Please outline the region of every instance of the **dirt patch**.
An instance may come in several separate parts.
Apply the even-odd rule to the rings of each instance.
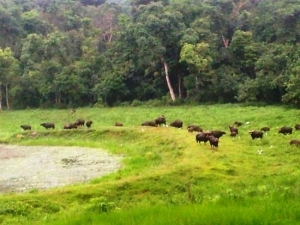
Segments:
[[[35,189],[45,189],[77,183],[86,182],[94,178],[100,177],[116,171],[121,168],[120,161],[122,157],[114,156],[104,151],[98,149],[77,147],[68,147],[22,146],[0,145],[0,193],[13,192],[23,192]]]

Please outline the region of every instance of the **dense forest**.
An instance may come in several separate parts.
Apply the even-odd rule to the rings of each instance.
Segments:
[[[278,103],[300,105],[300,15],[300,0],[121,0],[0,0],[0,109],[7,108],[19,109],[23,108],[50,107],[65,108],[69,107],[129,105],[139,104],[144,101],[169,104],[175,104],[183,102],[190,103],[264,102],[270,104]]]

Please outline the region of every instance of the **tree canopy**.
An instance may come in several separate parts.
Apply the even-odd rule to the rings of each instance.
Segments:
[[[74,107],[101,104],[110,106],[157,99],[163,102],[174,103],[178,101],[194,102],[200,104],[206,102],[265,102],[271,104],[278,103],[300,105],[300,93],[297,88],[300,81],[299,75],[300,37],[300,0],[289,1],[285,0],[214,0],[84,0],[32,0],[14,1],[0,0],[0,108],[53,107]]]

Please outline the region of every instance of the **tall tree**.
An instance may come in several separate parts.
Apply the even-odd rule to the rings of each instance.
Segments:
[[[166,81],[172,101],[176,101],[176,97],[174,91],[171,81],[169,71],[169,66],[171,63],[179,60],[180,39],[185,28],[184,24],[182,22],[182,16],[180,12],[170,10],[170,8],[164,6],[160,3],[150,3],[150,4],[139,7],[136,23],[133,30],[133,34],[137,44],[136,53],[141,64],[142,64],[149,68],[155,68],[158,64],[162,65]]]
[[[9,97],[9,84],[12,84],[13,81],[15,76],[17,76],[18,63],[16,59],[13,56],[13,54],[10,48],[1,49],[0,47],[0,110],[2,110],[2,102],[3,98],[2,94],[3,88],[5,95],[6,105],[8,109],[10,108]]]
[[[188,66],[189,71],[191,74],[195,79],[194,84],[195,84],[194,88],[191,88],[193,95],[196,95],[197,98],[199,98],[199,93],[200,83],[203,89],[204,87],[204,82],[207,81],[207,77],[204,76],[209,72],[207,72],[212,62],[212,59],[209,47],[210,46],[206,43],[202,42],[195,45],[186,43],[183,46],[181,50],[180,57],[180,61],[182,62],[186,62]]]

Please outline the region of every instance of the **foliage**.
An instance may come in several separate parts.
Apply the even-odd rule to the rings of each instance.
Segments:
[[[299,95],[293,91],[297,81],[295,74],[297,63],[297,52],[299,40],[300,14],[299,0],[287,1],[281,0],[267,1],[233,0],[209,1],[183,0],[166,0],[162,1],[152,0],[107,1],[101,0],[32,0],[14,1],[0,0],[0,46],[2,50],[9,48],[16,65],[9,75],[1,75],[1,82],[6,84],[5,91],[7,107],[17,108],[50,106],[54,107],[62,102],[67,105],[80,106],[94,105],[98,100],[110,106],[135,100],[146,101],[158,99],[169,94],[173,102],[178,98],[199,103],[208,102],[239,102],[260,101],[274,104],[281,103],[298,105]],[[78,91],[65,91],[71,86],[61,78],[71,78],[70,83],[79,82]],[[62,94],[57,83],[66,85]],[[27,83],[29,94],[24,94]],[[33,101],[29,100],[32,95],[37,96]]]

